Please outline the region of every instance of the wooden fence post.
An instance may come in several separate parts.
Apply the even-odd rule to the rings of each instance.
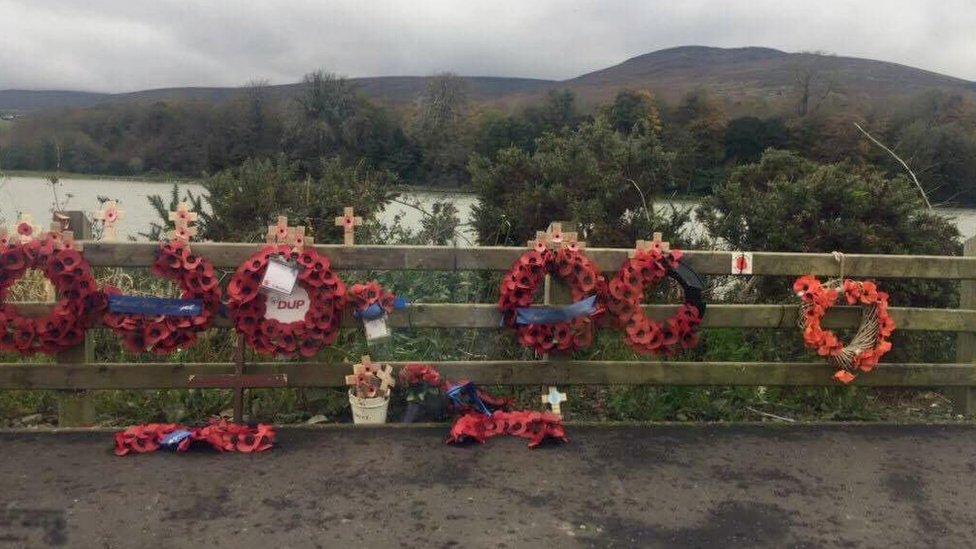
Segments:
[[[976,402],[976,390],[971,387],[952,387],[944,391],[945,395],[952,400],[953,411],[958,414],[968,415],[973,413]],[[956,362],[972,364],[976,368],[976,332],[971,331],[967,332],[960,332],[957,336],[957,347]],[[976,309],[976,280],[967,279],[960,281],[960,300],[959,305],[960,309]],[[976,235],[964,243],[963,256],[976,256]]]
[[[90,426],[95,423],[95,416],[94,403],[88,391],[82,390],[65,390],[59,391],[58,402],[58,425],[62,427],[71,427]],[[94,356],[94,344],[91,332],[86,334],[84,344],[57,355],[56,360],[60,364],[92,363]],[[90,240],[92,236],[91,225],[84,212],[77,211],[63,212],[69,219],[68,229],[74,232],[75,238],[79,240]]]

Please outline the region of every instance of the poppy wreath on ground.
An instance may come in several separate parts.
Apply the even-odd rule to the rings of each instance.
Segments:
[[[276,434],[272,426],[261,424],[254,427],[229,423],[222,420],[216,420],[201,428],[189,428],[179,424],[150,424],[133,426],[115,434],[115,455],[124,456],[133,453],[151,453],[165,447],[179,452],[187,452],[194,442],[205,442],[219,452],[238,452],[247,453],[264,451],[273,448]]]
[[[529,411],[496,411],[490,416],[473,412],[467,413],[458,418],[452,426],[447,443],[454,444],[470,441],[484,443],[487,439],[503,435],[515,436],[529,440],[529,448],[536,448],[546,439],[561,442],[569,442],[561,417],[552,413]]]
[[[566,246],[555,252],[540,244],[523,254],[513,265],[502,281],[499,302],[504,324],[517,329],[520,344],[541,354],[557,351],[568,352],[588,347],[593,341],[593,319],[603,312],[602,304],[606,291],[606,280],[593,263],[579,248]],[[517,324],[517,309],[531,307],[536,290],[547,274],[554,274],[568,283],[574,302],[595,294],[597,303],[596,310],[592,315],[579,317],[569,321],[552,324]]]
[[[175,239],[161,245],[156,254],[156,260],[151,266],[151,272],[155,276],[176,282],[182,290],[181,300],[202,300],[201,314],[194,316],[171,316],[159,315],[153,316],[107,312],[103,318],[103,323],[121,336],[124,348],[133,353],[151,352],[160,355],[165,355],[190,346],[196,341],[197,334],[210,328],[221,306],[221,291],[218,278],[211,263],[205,259],[192,253],[187,242]],[[113,287],[105,287],[106,295],[121,295],[121,291]]]
[[[0,350],[28,355],[36,353],[56,354],[83,343],[86,330],[95,324],[106,307],[105,295],[99,291],[89,264],[72,244],[64,242],[57,233],[48,233],[42,238],[4,246],[0,250]],[[50,314],[41,318],[23,317],[15,306],[4,303],[11,286],[30,269],[40,270],[51,282],[59,299]]]
[[[822,283],[814,276],[809,275],[796,279],[793,288],[802,301],[798,323],[803,332],[804,343],[838,369],[833,378],[844,384],[852,383],[859,372],[869,372],[876,366],[880,359],[892,347],[889,339],[896,327],[888,312],[889,294],[878,290],[876,284],[870,281],[833,280]],[[832,331],[823,329],[821,323],[825,314],[839,299],[842,291],[847,305],[860,305],[862,309],[861,322],[851,342],[845,345]]]
[[[227,289],[229,314],[235,325],[236,330],[243,335],[247,343],[259,354],[292,357],[298,356],[311,357],[318,353],[322,347],[333,343],[337,337],[345,302],[346,286],[332,270],[329,260],[312,249],[299,250],[288,245],[269,245],[251,257],[238,268]],[[265,318],[267,297],[259,288],[269,262],[273,258],[296,262],[299,270],[298,283],[307,291],[310,302],[308,310],[303,320],[287,323]]]
[[[608,309],[618,325],[624,332],[625,341],[636,352],[642,354],[672,355],[696,346],[698,341],[697,330],[703,317],[705,306],[702,296],[703,282],[695,272],[680,262],[682,254],[679,250],[664,251],[660,246],[652,246],[646,249],[638,249],[631,258],[626,261],[609,285]],[[685,302],[671,318],[659,323],[647,317],[642,307],[645,292],[659,284],[666,276],[675,279],[682,287]]]

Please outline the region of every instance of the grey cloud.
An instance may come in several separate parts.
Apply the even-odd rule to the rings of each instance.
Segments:
[[[122,91],[171,86],[238,85],[258,79],[281,83],[297,81],[304,74],[319,67],[350,76],[425,74],[448,70],[468,75],[524,76],[562,79],[617,63],[632,56],[675,45],[766,46],[790,51],[815,50],[898,62],[976,80],[976,5],[966,0],[948,0],[932,3],[907,0],[817,1],[594,1],[418,1],[360,0],[287,2],[211,0],[204,2],[165,0],[0,0],[0,88],[47,88]]]

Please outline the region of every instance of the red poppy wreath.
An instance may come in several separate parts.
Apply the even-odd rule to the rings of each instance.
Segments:
[[[20,243],[0,246],[0,350],[28,355],[38,353],[54,354],[77,346],[84,341],[85,331],[93,325],[106,307],[105,295],[98,290],[90,266],[71,241],[64,241],[58,233],[48,233],[40,239],[25,239]],[[30,269],[38,269],[51,281],[59,299],[50,314],[42,318],[23,317],[15,306],[4,303],[11,286]]]
[[[793,289],[802,301],[799,325],[803,332],[804,342],[807,347],[815,350],[833,366],[839,369],[834,374],[834,379],[844,384],[852,383],[859,372],[869,372],[876,366],[880,358],[892,348],[889,339],[896,327],[888,312],[888,294],[878,290],[873,281],[834,280],[823,283],[813,276],[807,275],[796,280]],[[820,324],[826,312],[834,305],[842,292],[847,305],[859,305],[863,307],[861,323],[851,342],[845,345],[832,331],[823,329]]]
[[[228,310],[237,330],[258,354],[268,355],[313,357],[324,346],[332,344],[337,337],[345,301],[346,289],[344,284],[332,270],[328,258],[319,254],[313,249],[303,249],[285,244],[267,246],[251,257],[238,268],[228,287]],[[300,272],[296,284],[301,286],[307,291],[309,298],[309,309],[302,320],[284,323],[274,319],[265,318],[268,298],[259,288],[269,263],[273,258],[288,262],[295,261]]]
[[[677,250],[665,251],[657,241],[646,247],[639,247],[632,257],[625,262],[615,279],[610,282],[608,308],[619,327],[623,329],[626,342],[632,349],[641,354],[673,355],[679,351],[693,348],[698,342],[697,330],[705,308],[701,296],[702,285],[697,274],[680,264],[681,252]],[[669,275],[677,279],[683,288],[685,300],[675,315],[661,323],[656,322],[647,317],[642,307],[642,303],[645,291],[652,288]]]
[[[221,291],[218,278],[211,263],[191,251],[186,235],[182,235],[178,229],[170,242],[161,244],[156,254],[156,260],[151,266],[151,272],[155,276],[176,282],[182,290],[181,299],[202,301],[200,314],[193,316],[152,315],[108,312],[103,316],[103,323],[121,336],[124,348],[133,353],[151,352],[158,355],[165,355],[190,346],[195,343],[198,333],[210,328],[221,305]],[[105,287],[105,293],[109,295],[121,295],[121,291],[113,287]]]
[[[594,317],[602,313],[602,301],[606,294],[606,281],[593,262],[583,253],[582,248],[574,243],[564,244],[557,252],[548,248],[544,240],[540,239],[514,263],[501,284],[499,304],[505,326],[517,328],[519,343],[541,354],[557,351],[570,352],[587,347],[593,342]],[[555,274],[568,283],[574,301],[579,301],[589,296],[596,296],[596,306],[592,314],[576,317],[571,320],[552,324],[522,324],[517,321],[518,309],[531,308],[536,290],[547,274]]]

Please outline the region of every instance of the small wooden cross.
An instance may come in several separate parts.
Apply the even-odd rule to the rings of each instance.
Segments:
[[[74,235],[73,231],[65,231],[61,233],[60,240],[61,249],[69,249],[81,252],[83,251],[83,245],[79,242],[74,239]]]
[[[187,224],[196,222],[198,218],[198,214],[192,210],[187,202],[180,202],[177,206],[177,210],[169,212],[169,220],[174,222],[183,221],[187,223]]]
[[[551,222],[547,230],[549,244],[556,248],[560,247],[564,237],[564,235],[561,222]]]
[[[568,232],[564,233],[564,237],[562,247],[566,248],[573,251],[581,251],[585,249],[586,243],[578,240],[576,232]]]
[[[177,240],[187,243],[198,234],[198,229],[190,225],[197,221],[198,214],[191,210],[189,204],[185,202],[178,203],[177,210],[169,212],[169,220],[174,223],[174,230],[170,232],[170,239],[175,241]]]
[[[175,226],[174,230],[170,231],[170,239],[176,241],[176,240],[189,243],[191,239],[197,235],[198,229],[189,225],[187,222],[180,220],[175,221]]]
[[[355,244],[354,240],[355,228],[363,223],[363,219],[359,216],[355,216],[353,207],[345,207],[343,215],[335,217],[335,225],[344,227],[344,245],[348,246],[352,246]]]
[[[311,247],[314,243],[314,238],[305,234],[306,228],[303,226],[289,228],[289,234],[287,244],[293,247],[296,251],[301,252],[307,246]]]
[[[566,393],[559,392],[557,388],[553,386],[548,386],[548,393],[542,395],[541,400],[543,404],[550,404],[553,414],[561,416],[561,403],[566,401],[567,397]]]
[[[94,212],[94,218],[102,223],[102,229],[101,240],[106,241],[113,241],[117,240],[117,230],[116,225],[120,220],[124,218],[125,212],[119,208],[117,202],[113,200],[108,200],[103,204],[102,209]],[[170,212],[169,219],[173,219],[173,212]]]
[[[0,226],[0,247],[7,246],[9,242],[9,235],[8,230],[6,226]]]
[[[548,238],[548,233],[541,231],[537,231],[535,239],[527,241],[527,244],[529,248],[539,252],[543,252],[547,248]]]
[[[26,243],[32,240],[38,228],[34,225],[32,216],[27,213],[22,213],[15,227],[16,227],[15,233],[20,243]]]
[[[280,244],[287,243],[290,235],[288,224],[287,216],[278,216],[276,224],[269,225],[266,235],[266,243],[271,244]]]
[[[666,241],[662,241],[662,233],[658,232],[654,232],[652,241],[640,240],[637,241],[635,247],[637,252],[644,252],[652,250],[657,250],[667,254],[670,250],[670,244]],[[629,255],[632,257],[636,254],[632,251]]]
[[[380,379],[381,382],[379,394],[384,395],[388,394],[390,389],[395,386],[395,380],[392,374],[393,370],[392,366],[388,365],[385,365],[375,373],[376,377]]]

